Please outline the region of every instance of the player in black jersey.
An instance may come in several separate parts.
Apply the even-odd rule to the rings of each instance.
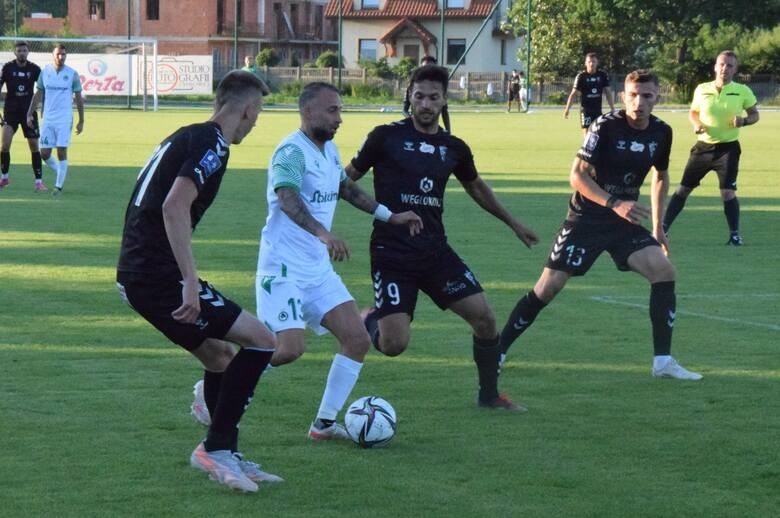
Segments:
[[[39,66],[27,60],[29,50],[26,42],[20,41],[15,44],[15,59],[4,64],[0,76],[0,89],[4,83],[6,87],[6,94],[3,113],[2,136],[2,147],[0,151],[0,190],[9,184],[10,150],[13,138],[16,131],[20,125],[24,136],[28,141],[28,145],[31,153],[31,162],[35,180],[35,192],[42,192],[47,190],[42,181],[42,161],[38,143],[39,133],[37,114],[33,115],[33,127],[27,127],[27,112],[34,93],[34,86],[40,74],[41,70]]]
[[[575,191],[570,200],[568,214],[553,243],[545,268],[533,289],[518,302],[501,333],[501,345],[504,355],[512,343],[531,325],[538,314],[564,287],[570,277],[584,275],[603,251],[609,252],[619,271],[636,271],[650,282],[651,290],[649,303],[654,349],[652,376],[692,380],[700,380],[702,375],[685,370],[670,355],[672,332],[676,311],[675,280],[677,271],[667,257],[668,243],[662,228],[663,211],[669,183],[668,166],[672,140],[672,128],[650,113],[659,98],[658,78],[649,71],[637,70],[626,76],[624,95],[625,110],[601,116],[591,127],[574,161],[570,175],[570,182]],[[650,209],[638,203],[639,189],[651,168],[653,173]],[[651,216],[652,232],[641,226],[640,221]]]
[[[602,113],[602,97],[605,96],[610,107],[610,112],[614,110],[613,98],[609,83],[609,78],[605,71],[598,70],[598,58],[595,53],[587,53],[585,60],[585,70],[578,73],[575,79],[564,110],[564,117],[568,118],[570,108],[576,93],[580,92],[580,121],[583,133],[587,133],[587,129]]]
[[[442,217],[445,188],[450,175],[454,174],[469,195],[485,210],[504,222],[527,247],[539,242],[536,234],[514,218],[498,200],[493,191],[477,174],[471,151],[466,143],[439,128],[439,115],[447,100],[447,70],[441,67],[428,65],[416,69],[411,78],[411,117],[395,123],[376,127],[346,169],[348,175],[356,181],[373,167],[375,199],[395,213],[412,210],[422,217],[422,232],[412,238],[407,230],[375,221],[370,247],[373,281],[375,289],[375,309],[364,314],[366,326],[375,346],[386,355],[395,356],[405,351],[410,339],[410,326],[419,290],[427,294],[442,310],[450,309],[469,323],[473,330],[473,351],[478,370],[480,388],[478,402],[480,406],[513,410],[525,410],[497,392],[499,347],[495,317],[475,276],[447,243]]]
[[[257,464],[244,460],[237,451],[239,421],[275,348],[275,338],[265,326],[198,276],[191,245],[191,233],[216,196],[228,162],[230,144],[239,144],[255,125],[267,87],[252,73],[233,70],[224,77],[217,88],[214,113],[207,122],[183,127],[164,140],[155,150],[139,176],[127,208],[117,275],[117,285],[121,295],[136,311],[173,342],[187,350],[200,360],[205,369],[204,386],[206,402],[213,417],[206,439],[190,454],[191,465],[210,474],[212,478],[235,489],[252,492],[258,489],[257,482],[282,481],[279,477],[263,472]],[[242,347],[234,356],[232,343]]]

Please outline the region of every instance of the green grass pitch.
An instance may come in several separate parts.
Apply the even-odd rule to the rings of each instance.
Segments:
[[[502,389],[531,408],[526,415],[509,415],[475,408],[476,382],[468,326],[421,297],[408,352],[388,359],[371,350],[352,398],[376,393],[394,404],[399,417],[398,435],[388,448],[372,451],[345,444],[311,444],[305,434],[316,411],[335,345],[332,337],[307,336],[307,353],[298,361],[264,376],[242,424],[242,451],[288,481],[250,496],[235,495],[188,467],[188,455],[205,433],[188,415],[191,386],[201,376],[197,361],[162,337],[121,302],[114,287],[114,272],[124,210],[138,171],[159,140],[183,124],[207,119],[206,111],[146,113],[86,109],[85,134],[73,137],[65,194],[59,199],[34,193],[27,146],[20,133],[13,142],[11,186],[0,192],[0,510],[3,516],[563,516],[776,516],[780,505],[780,359],[779,186],[777,173],[780,114],[762,111],[760,124],[743,130],[739,191],[745,247],[725,247],[727,232],[715,176],[707,176],[672,229],[672,259],[678,268],[678,316],[672,352],[685,366],[705,374],[700,383],[650,379],[651,343],[647,310],[648,286],[639,275],[617,272],[608,257],[602,257],[586,277],[575,279],[513,347],[501,378]],[[535,283],[570,194],[568,171],[582,135],[574,119],[564,120],[558,109],[527,113],[452,113],[454,131],[472,146],[480,172],[514,213],[538,232],[543,242],[529,251],[501,223],[479,209],[453,181],[444,204],[450,242],[477,274],[502,326],[515,301]],[[265,219],[265,168],[275,143],[298,126],[298,114],[267,111],[242,145],[233,147],[222,191],[195,234],[194,244],[201,275],[252,312],[258,232]],[[371,303],[367,248],[371,218],[345,204],[338,209],[335,230],[350,243],[354,258],[336,267],[362,307]],[[395,118],[393,113],[346,113],[336,141],[347,162],[372,126]],[[694,139],[684,111],[658,113],[674,127],[675,137],[670,173],[675,187]]]

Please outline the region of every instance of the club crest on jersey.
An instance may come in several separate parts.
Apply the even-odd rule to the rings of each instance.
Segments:
[[[422,192],[427,193],[431,191],[433,186],[433,182],[430,178],[426,177],[423,177],[420,182],[419,187]]]
[[[208,178],[221,167],[222,163],[219,157],[215,151],[211,149],[208,149],[198,164],[201,165],[205,171],[205,177]]]
[[[404,150],[407,151],[414,151],[414,143],[410,141],[405,141],[404,144]]]
[[[443,163],[446,159],[447,147],[445,146],[440,146],[438,147],[440,156]]]
[[[427,143],[428,142],[421,142],[420,144],[419,151],[423,153],[432,154],[434,153],[436,148],[432,145]]]
[[[648,144],[649,153],[652,158],[658,146],[658,143],[654,141],[653,141]]]

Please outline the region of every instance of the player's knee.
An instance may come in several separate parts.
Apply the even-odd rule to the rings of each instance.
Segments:
[[[371,341],[367,332],[363,329],[361,329],[362,332],[351,334],[343,339],[340,344],[342,353],[346,356],[357,361],[362,361],[371,346]]]
[[[380,335],[379,348],[384,355],[392,357],[398,356],[404,352],[408,344],[408,340],[405,340],[401,337],[395,337]]]
[[[687,198],[690,194],[692,192],[693,188],[680,185],[677,189],[675,193],[677,195],[683,198]]]
[[[676,268],[670,261],[666,260],[664,261],[660,261],[653,265],[650,277],[651,283],[659,282],[676,281]]]
[[[494,313],[488,309],[488,310],[482,312],[474,318],[470,320],[474,335],[480,337],[494,337],[497,333],[497,326]]]
[[[283,347],[278,347],[274,352],[270,361],[271,365],[275,367],[293,362],[303,355],[304,351],[303,346],[287,346]]]

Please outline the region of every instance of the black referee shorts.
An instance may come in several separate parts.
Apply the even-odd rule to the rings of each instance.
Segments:
[[[688,161],[684,170],[681,185],[691,189],[698,187],[702,179],[711,171],[715,171],[718,176],[720,189],[737,190],[737,179],[741,149],[738,141],[723,143],[709,144],[698,140],[691,150]]]

